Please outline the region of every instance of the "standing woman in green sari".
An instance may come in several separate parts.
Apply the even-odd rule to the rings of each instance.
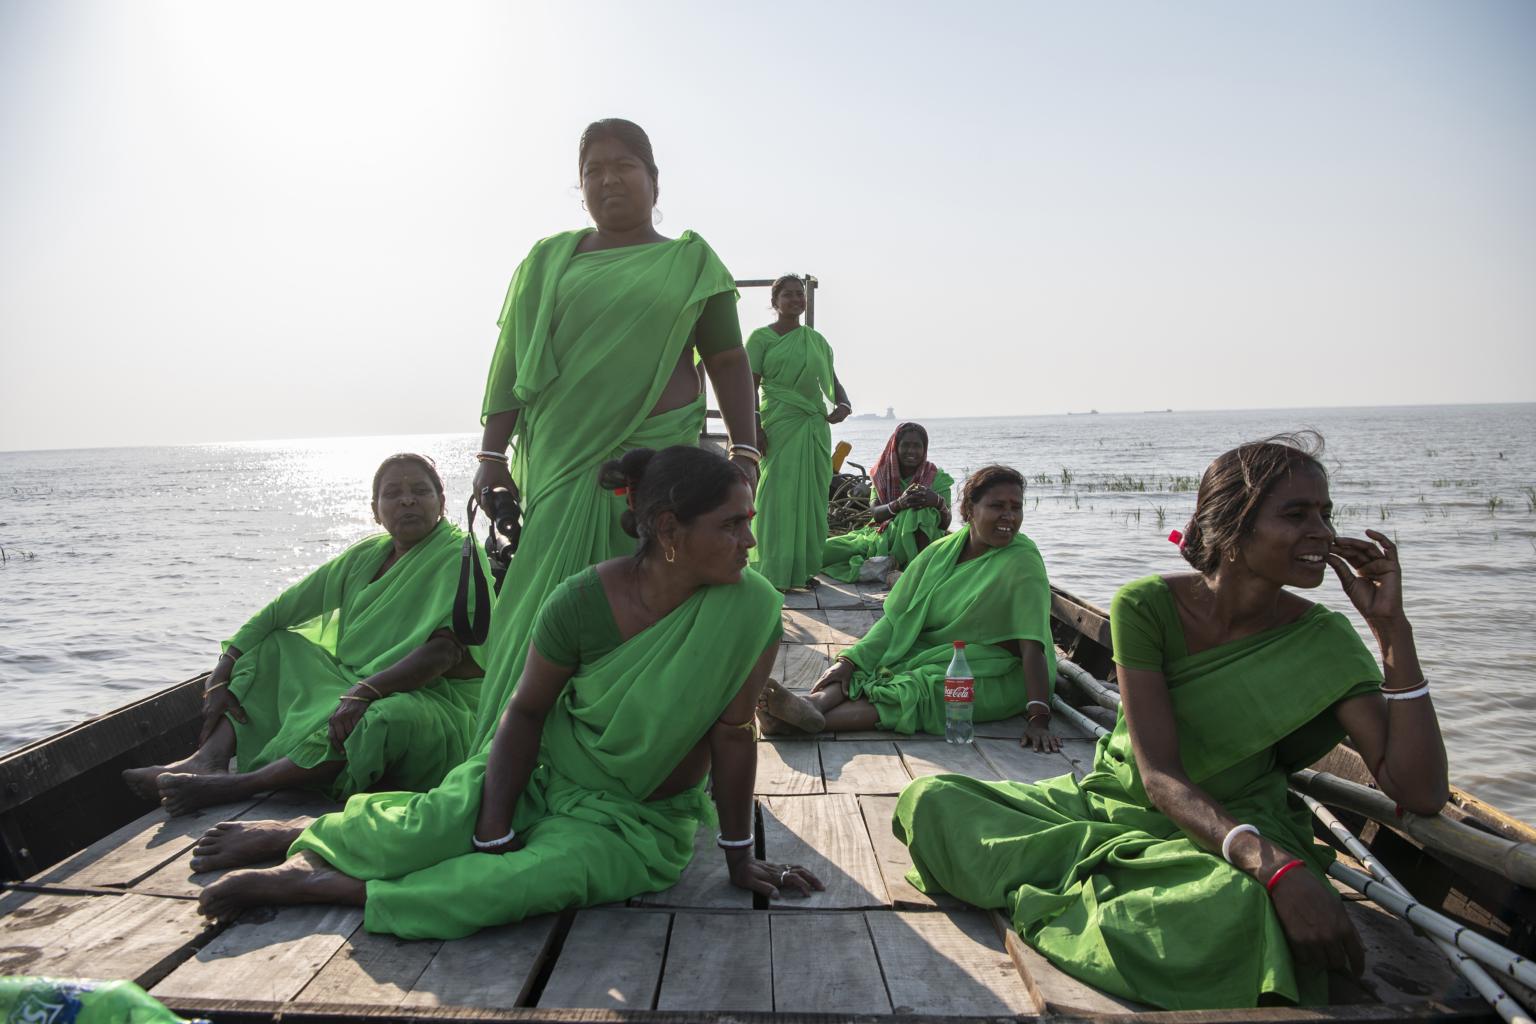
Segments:
[[[771,296],[778,320],[753,332],[746,345],[754,385],[762,389],[758,441],[762,456],[756,529],[759,545],[752,553],[753,566],[780,590],[803,586],[820,570],[827,531],[827,506],[832,473],[829,424],[841,422],[852,410],[846,393],[834,372],[832,350],[822,334],[799,322],[806,308],[805,284],[798,276],[786,275],[773,282]],[[834,402],[830,413],[824,402]]]
[[[1057,674],[1050,625],[1050,589],[1043,561],[1034,543],[1019,531],[1023,510],[1023,477],[1015,469],[993,465],[978,470],[964,483],[960,514],[967,527],[927,546],[904,572],[886,599],[883,616],[856,645],[841,652],[805,699],[770,681],[758,719],[765,732],[880,729],[943,735],[945,726],[944,681],[955,641],[966,641],[966,659],[975,677],[973,720],[986,723],[1030,711],[1021,743],[1042,750],[1059,750],[1059,739],[1049,731],[1049,698]]]
[[[756,481],[752,381],[741,341],[733,277],[702,238],[690,230],[671,240],[656,232],[652,219],[659,192],[659,173],[647,134],[634,123],[612,117],[589,125],[580,139],[578,167],[584,206],[596,225],[552,236],[537,243],[513,275],[499,319],[500,332],[482,405],[483,438],[474,485],[477,498],[488,488],[504,488],[521,498],[525,524],[518,553],[511,561],[492,622],[486,688],[476,734],[488,741],[520,672],[532,624],[542,602],[560,582],[585,567],[634,549],[620,525],[624,499],[589,485],[601,464],[628,449],[698,443],[705,417],[701,364],[713,384],[733,447],[731,459]]]
[[[1287,774],[1313,763],[1347,734],[1384,793],[1414,814],[1435,815],[1449,795],[1443,742],[1403,605],[1397,546],[1374,530],[1365,541],[1335,535],[1319,439],[1273,438],[1227,451],[1206,470],[1180,550],[1195,572],[1146,577],[1121,587],[1111,606],[1111,631],[1123,702],[1114,730],[1097,744],[1093,768],[1080,782],[1069,775],[1032,784],[938,776],[911,783],[898,800],[892,829],[912,850],[915,883],[926,892],[946,891],[979,907],[1006,910],[1023,939],[1072,976],[1118,996],[1174,1010],[1327,1002],[1326,970],[1361,972],[1364,950],[1325,874],[1333,850],[1315,843],[1306,808],[1287,802]],[[1384,674],[1347,618],[1286,589],[1320,587],[1330,566],[1378,642]]]
[[[317,788],[340,800],[386,780],[393,789],[428,790],[471,751],[468,744],[483,679],[472,649],[465,648],[450,629],[464,535],[443,517],[446,496],[434,463],[419,454],[397,454],[382,462],[373,480],[372,512],[386,532],[360,541],[286,590],[229,639],[204,685],[204,724],[197,751],[179,763],[126,770],[124,780],[137,795],[158,799],[173,815],[281,788]],[[236,756],[240,771],[227,770]]]
[[[406,938],[451,939],[541,913],[619,901],[674,885],[693,855],[695,835],[713,795],[731,884],[771,897],[823,887],[803,866],[762,861],[753,855],[753,797],[756,757],[751,715],[782,636],[781,596],[747,565],[754,503],[746,475],[720,456],[691,445],[655,452],[640,448],[603,467],[605,493],[623,492],[624,525],[639,537],[637,553],[585,568],[558,586],[539,612],[521,679],[489,745],[429,794],[383,794],[353,799],[341,813],[206,838],[195,851],[202,869],[290,854],[280,867],[233,872],[203,891],[203,912],[222,918],[252,904],[316,902],[363,906],[365,929]]]
[[[857,581],[863,562],[876,557],[890,557],[894,563],[890,569],[903,570],[928,544],[945,535],[951,523],[950,497],[954,478],[928,460],[928,436],[924,427],[914,422],[903,422],[896,427],[875,463],[872,473],[872,522],[856,530],[825,540],[822,571],[827,575],[846,582]]]

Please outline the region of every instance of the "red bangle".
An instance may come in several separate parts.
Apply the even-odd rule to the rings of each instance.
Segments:
[[[1271,877],[1266,884],[1266,891],[1271,892],[1280,879],[1295,868],[1304,866],[1303,860],[1296,859],[1287,863],[1277,870]]]

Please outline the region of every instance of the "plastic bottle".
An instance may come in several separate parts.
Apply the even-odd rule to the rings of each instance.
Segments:
[[[945,741],[954,744],[972,744],[974,739],[973,722],[974,679],[964,654],[965,642],[956,640],[953,644],[954,652],[946,674],[944,687],[945,707]]]

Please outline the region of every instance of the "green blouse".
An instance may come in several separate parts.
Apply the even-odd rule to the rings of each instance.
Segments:
[[[571,669],[596,660],[621,645],[622,637],[595,566],[590,566],[559,584],[543,605],[533,628],[532,643],[544,658],[560,666]]]

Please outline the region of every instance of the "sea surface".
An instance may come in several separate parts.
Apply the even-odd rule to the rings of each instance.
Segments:
[[[1397,538],[1403,559],[1406,603],[1448,742],[1454,782],[1528,821],[1536,821],[1536,462],[1536,405],[1519,405],[1121,414],[928,420],[932,459],[958,478],[994,460],[1012,465],[1029,477],[1024,529],[1039,545],[1054,583],[1105,607],[1118,585],[1145,574],[1185,568],[1167,534],[1188,520],[1199,475],[1214,456],[1234,444],[1282,431],[1313,427],[1325,437],[1338,527],[1351,536],[1373,527]],[[462,519],[478,438],[467,434],[319,439],[260,443],[0,453],[0,750],[12,749],[211,668],[219,643],[279,591],[375,528],[367,503],[372,470],[388,453],[415,449],[437,458],[448,485],[450,513]],[[834,439],[852,443],[851,461],[871,467],[895,421],[857,418],[834,427]],[[1313,597],[1348,613],[1367,633],[1331,573]]]

